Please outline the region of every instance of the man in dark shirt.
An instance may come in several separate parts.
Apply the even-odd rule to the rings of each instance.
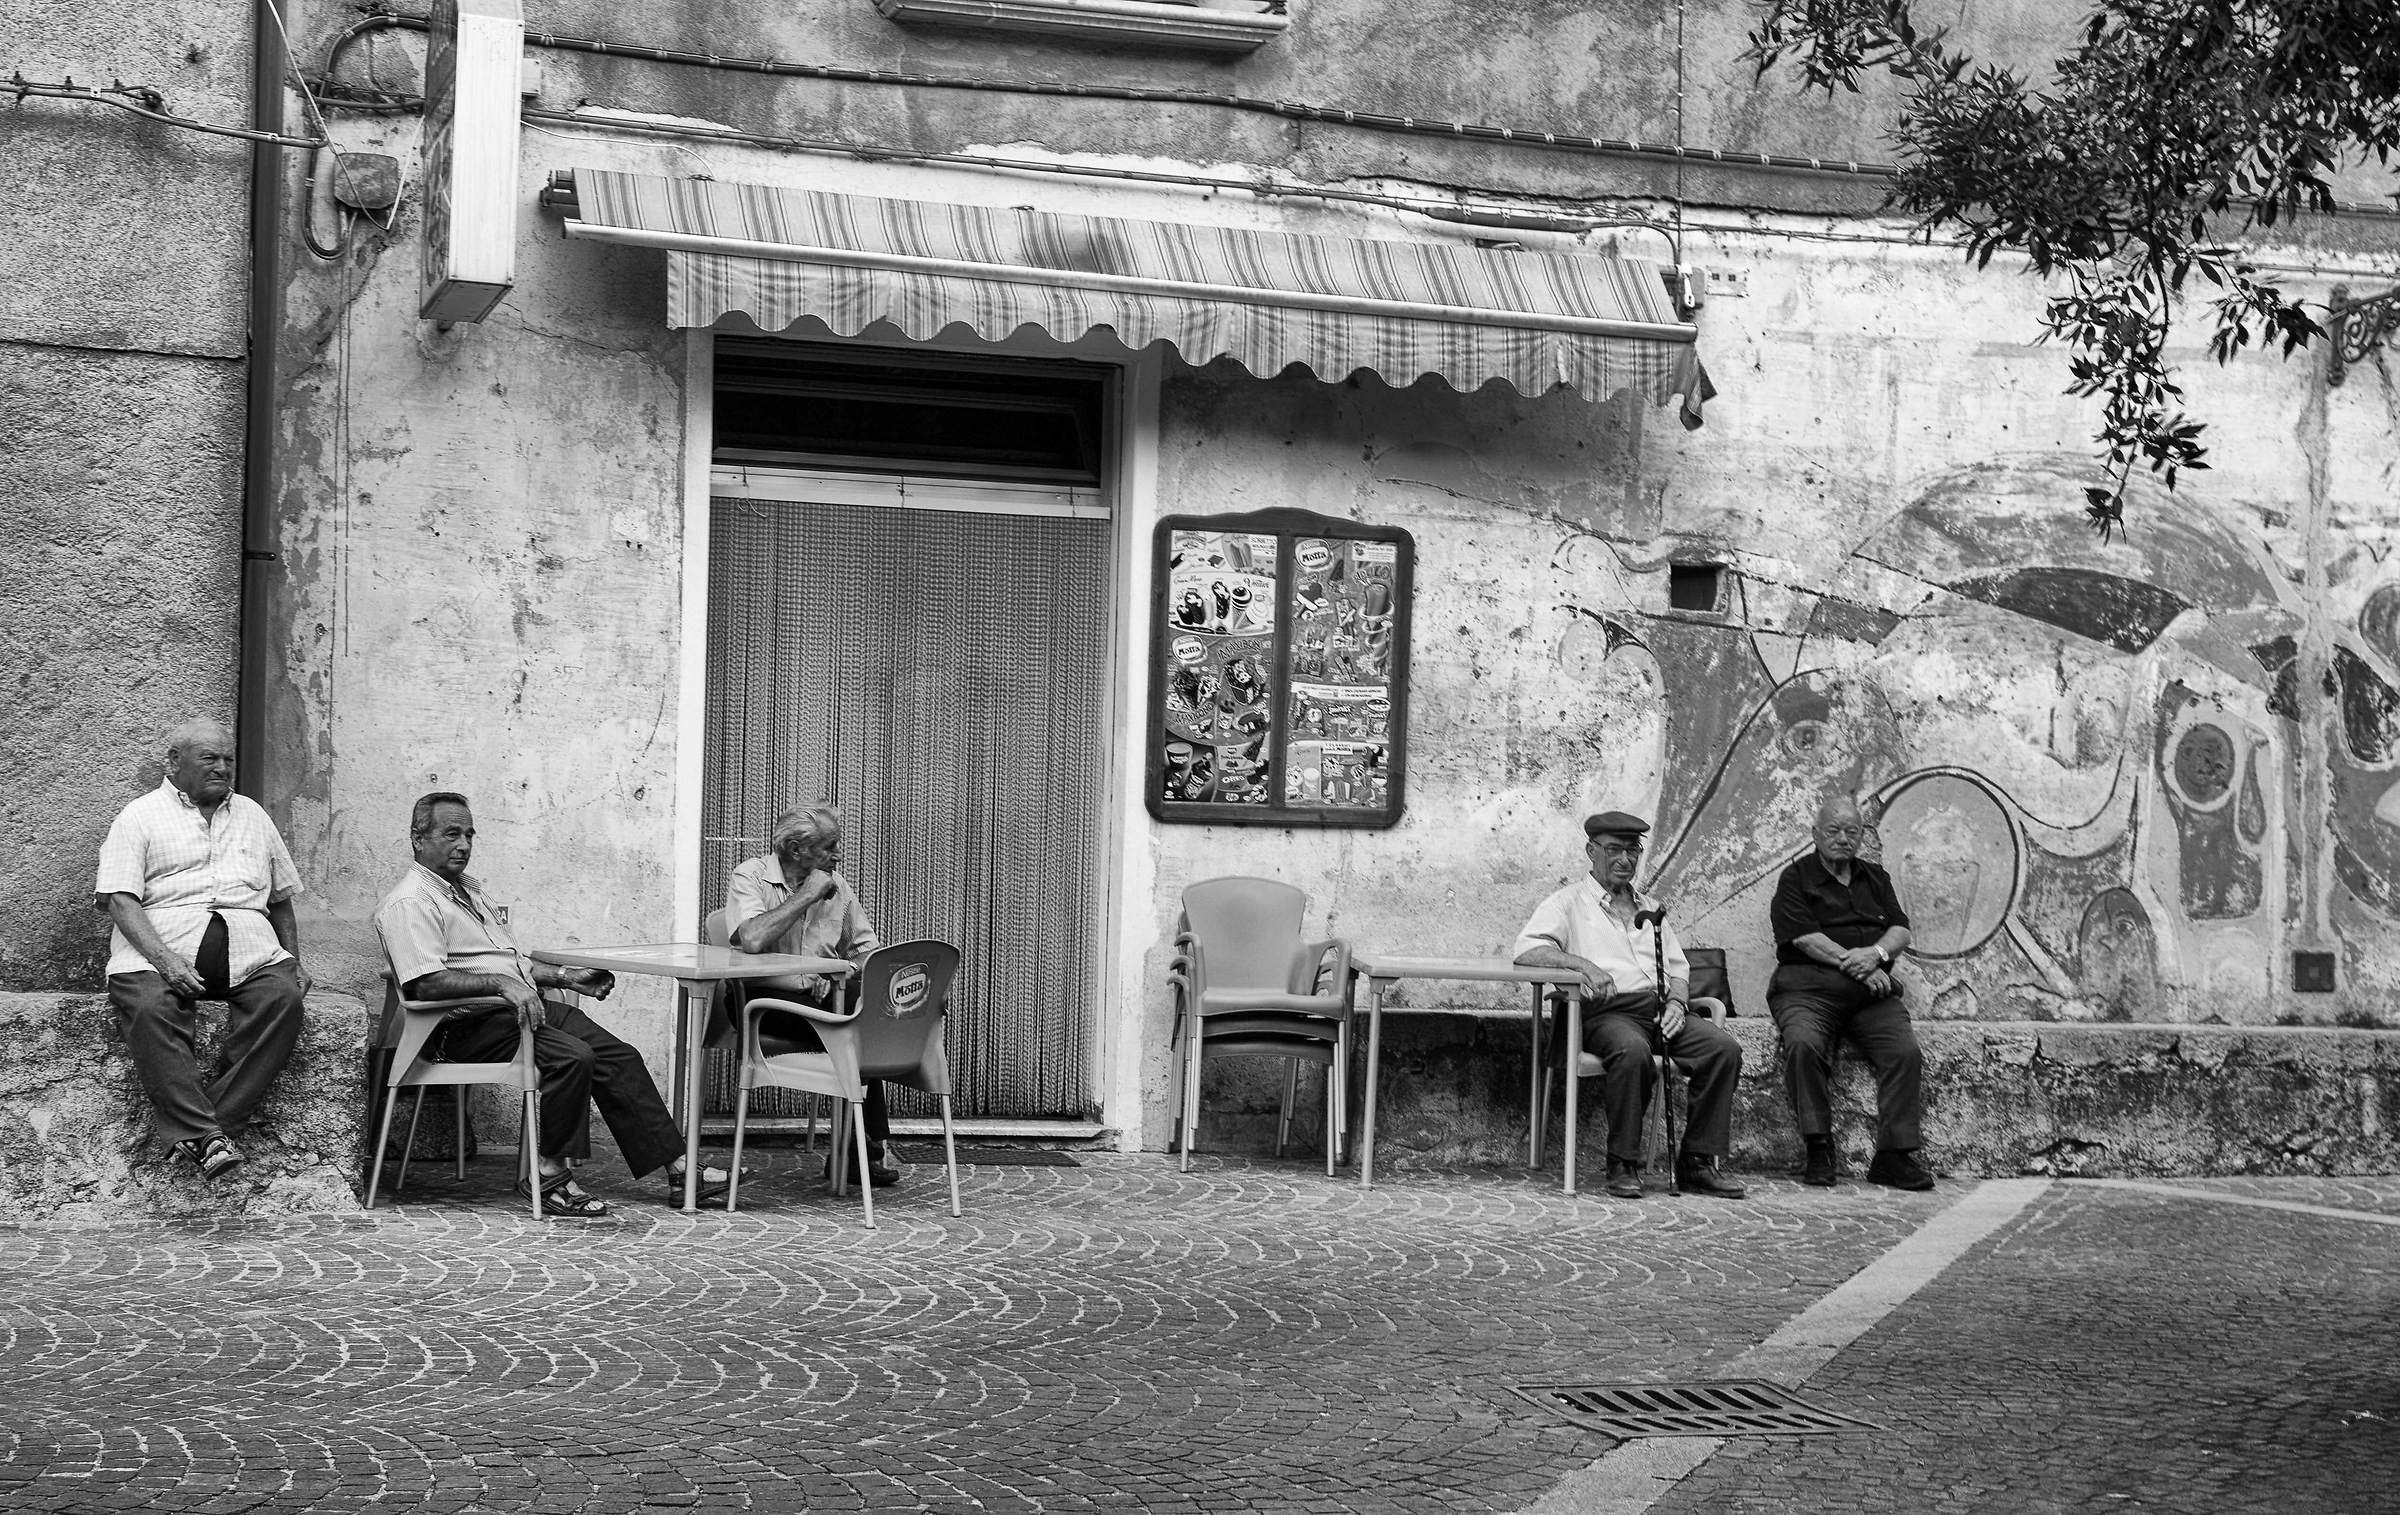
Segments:
[[[1845,1033],[1865,1052],[1878,1077],[1878,1148],[1867,1175],[1871,1181],[1902,1189],[1931,1189],[1934,1181],[1914,1156],[1920,1144],[1922,1056],[1891,965],[1910,940],[1908,921],[1885,869],[1856,855],[1866,832],[1860,810],[1850,797],[1837,795],[1820,805],[1813,830],[1815,851],[1785,869],[1769,909],[1779,958],[1766,998],[1781,1037],[1785,1077],[1806,1151],[1803,1182],[1832,1187],[1835,1175],[1829,1089],[1833,1051]]]

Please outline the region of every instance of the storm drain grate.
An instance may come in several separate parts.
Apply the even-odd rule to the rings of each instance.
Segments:
[[[1510,1385],[1511,1392],[1577,1426],[1619,1438],[1694,1436],[1800,1435],[1883,1429],[1871,1422],[1821,1408],[1770,1382],[1734,1380],[1690,1383],[1552,1384]]]

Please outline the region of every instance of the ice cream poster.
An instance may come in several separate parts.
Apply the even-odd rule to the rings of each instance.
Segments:
[[[1166,626],[1158,799],[1172,803],[1266,805],[1272,796],[1271,729],[1279,539],[1271,534],[1177,531],[1172,534],[1166,586]]]
[[[1392,542],[1302,538],[1294,546],[1291,583],[1291,682],[1286,712],[1285,802],[1291,805],[1384,809],[1390,803],[1387,758],[1392,737],[1394,640],[1398,587],[1398,547]]]
[[[1395,824],[1403,810],[1409,603],[1415,546],[1407,532],[1289,507],[1238,514],[1176,516],[1159,522],[1152,538],[1152,679],[1146,808],[1161,821],[1374,828]]]

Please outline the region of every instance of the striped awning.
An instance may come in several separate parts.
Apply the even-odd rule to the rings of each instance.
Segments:
[[[669,323],[700,328],[737,313],[774,332],[813,315],[844,336],[883,320],[922,341],[957,323],[996,341],[1030,323],[1067,342],[1104,327],[1132,349],[1164,340],[1194,365],[1228,356],[1262,377],[1299,363],[1326,381],[1369,369],[1397,386],[1436,374],[1461,391],[1501,378],[1529,396],[1567,385],[1596,400],[1630,389],[1655,401],[1677,400],[1686,426],[1695,426],[1710,386],[1697,358],[1694,327],[1679,320],[1658,264],[1608,254],[1491,250],[1452,243],[1354,239],[959,205],[582,169],[555,174],[545,201],[567,212],[567,235],[669,251]]]

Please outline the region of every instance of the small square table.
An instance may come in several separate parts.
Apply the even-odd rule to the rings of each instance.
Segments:
[[[800,975],[846,978],[855,971],[854,965],[842,960],[781,953],[747,953],[732,948],[696,943],[668,943],[615,946],[552,948],[531,951],[533,960],[549,965],[672,978],[679,982],[676,1085],[680,1118],[685,1126],[686,1162],[683,1211],[696,1214],[699,1171],[701,1078],[711,988],[719,982]]]
[[[1506,959],[1409,956],[1375,950],[1352,950],[1352,978],[1365,983],[1368,1024],[1367,1072],[1361,1136],[1360,1176],[1362,1187],[1372,1187],[1383,987],[1406,979],[1522,983],[1534,986],[1534,1028],[1529,1087],[1529,1164],[1539,1166],[1541,1011],[1544,989],[1564,989],[1568,1000],[1568,1069],[1575,1069],[1581,1050],[1582,981],[1565,969],[1522,966]],[[1565,1081],[1566,1119],[1564,1189],[1570,1196],[1576,1192],[1575,1141],[1578,1089],[1572,1074]]]

